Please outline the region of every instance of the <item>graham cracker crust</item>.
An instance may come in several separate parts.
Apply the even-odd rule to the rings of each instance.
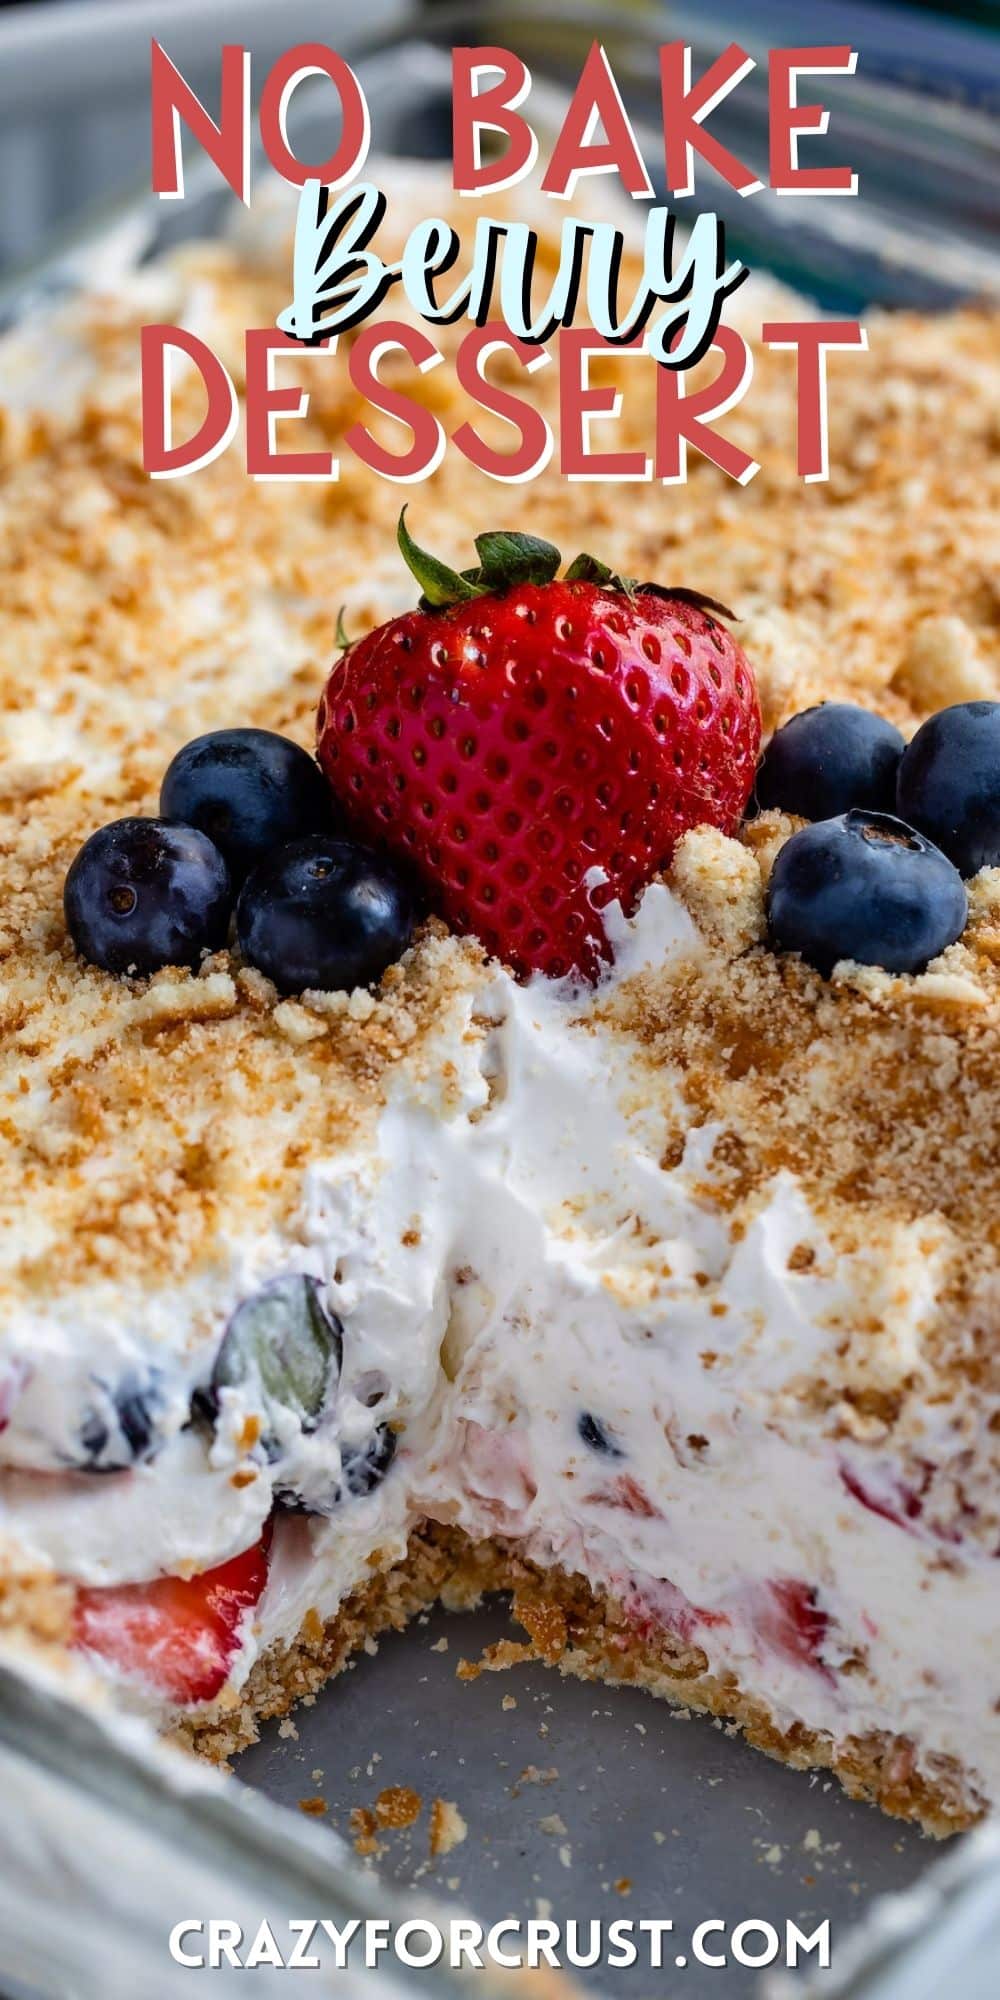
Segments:
[[[261,1721],[284,1714],[299,1700],[312,1698],[369,1641],[389,1630],[401,1630],[420,1611],[438,1602],[453,1610],[475,1608],[487,1594],[509,1594],[513,1615],[526,1633],[525,1641],[501,1640],[474,1663],[462,1662],[457,1675],[464,1680],[537,1658],[566,1675],[610,1685],[638,1686],[676,1706],[707,1713],[738,1728],[748,1742],[778,1761],[800,1769],[831,1770],[851,1798],[870,1800],[891,1816],[918,1823],[926,1833],[942,1838],[969,1827],[985,1812],[985,1802],[956,1761],[941,1756],[919,1771],[912,1742],[905,1735],[880,1732],[838,1739],[796,1723],[784,1730],[764,1702],[743,1692],[734,1676],[710,1674],[705,1653],[666,1628],[640,1633],[618,1600],[595,1591],[582,1575],[535,1564],[502,1541],[472,1542],[461,1530],[425,1523],[412,1534],[405,1559],[378,1573],[326,1622],[311,1611],[293,1641],[273,1647],[258,1661],[229,1711],[182,1724],[180,1735],[200,1756],[223,1763],[257,1740]]]

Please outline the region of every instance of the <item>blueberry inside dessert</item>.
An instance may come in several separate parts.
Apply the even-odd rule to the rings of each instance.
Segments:
[[[320,1282],[309,1276],[293,1274],[275,1279],[242,1303],[232,1316],[215,1361],[207,1401],[217,1410],[225,1390],[249,1390],[269,1411],[286,1417],[307,1432],[320,1422],[339,1377],[343,1348],[343,1331],[340,1321],[324,1306]],[[280,1440],[274,1439],[274,1449],[281,1451]]]

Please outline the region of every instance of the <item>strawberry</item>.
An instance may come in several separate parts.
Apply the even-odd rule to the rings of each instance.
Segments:
[[[476,538],[479,566],[459,574],[417,548],[406,528],[404,508],[398,531],[399,547],[423,591],[419,605],[348,645],[330,673],[318,715],[318,757],[351,829],[409,863],[437,910],[460,932],[471,932],[516,970],[596,977],[610,953],[600,911],[615,898],[630,912],[648,880],[669,861],[679,836],[701,822],[732,832],[741,819],[752,785],[760,734],[760,713],[752,668],[716,614],[733,615],[694,593],[625,580],[588,555],[579,557],[559,579],[560,552],[532,536],[497,531]]]
[[[661,1632],[670,1632],[687,1644],[692,1642],[698,1632],[727,1626],[731,1623],[727,1614],[695,1605],[670,1579],[651,1579],[640,1586],[633,1580],[628,1583],[625,1600],[631,1626],[647,1639],[654,1638]]]
[[[226,1563],[187,1579],[165,1575],[146,1583],[79,1588],[75,1601],[74,1645],[100,1657],[124,1674],[142,1680],[171,1702],[184,1705],[210,1701],[221,1691],[238,1648],[243,1615],[257,1603],[267,1582],[269,1534]]]
[[[929,1534],[946,1543],[957,1544],[963,1540],[959,1523],[950,1519],[928,1518],[928,1502],[932,1501],[936,1469],[929,1460],[914,1460],[910,1479],[904,1479],[898,1469],[876,1465],[865,1477],[853,1466],[841,1463],[840,1478],[848,1493],[870,1511],[913,1534]],[[958,1502],[961,1516],[971,1520],[975,1512],[960,1496]]]
[[[780,1578],[763,1585],[755,1609],[754,1624],[758,1633],[775,1651],[794,1665],[810,1668],[826,1680],[833,1680],[833,1674],[821,1655],[830,1625],[829,1615],[819,1606],[816,1591],[806,1582],[791,1578]]]
[[[632,1475],[624,1474],[617,1477],[605,1488],[587,1495],[586,1499],[591,1503],[621,1510],[636,1517],[646,1519],[663,1519],[661,1513]]]
[[[877,1485],[873,1482],[870,1487],[852,1466],[843,1463],[840,1467],[840,1478],[848,1493],[870,1511],[910,1532],[914,1532],[912,1524],[920,1519],[923,1512],[922,1494],[892,1474]]]

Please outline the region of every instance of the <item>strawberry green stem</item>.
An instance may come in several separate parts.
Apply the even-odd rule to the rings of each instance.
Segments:
[[[476,537],[477,566],[458,572],[415,543],[406,526],[406,506],[398,520],[397,541],[404,560],[421,589],[420,609],[434,610],[504,592],[525,583],[543,585],[555,581],[561,560],[559,549],[544,539],[512,530],[490,530]],[[664,598],[675,598],[728,618],[735,616],[721,604],[692,590],[640,583],[619,573],[594,556],[583,552],[566,568],[564,582],[588,582],[634,599],[638,594],[648,592]]]

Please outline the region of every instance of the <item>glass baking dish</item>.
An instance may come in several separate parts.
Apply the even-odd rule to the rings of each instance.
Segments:
[[[770,1764],[706,1721],[683,1717],[634,1693],[597,1691],[530,1667],[506,1687],[488,1676],[456,1692],[454,1659],[510,1629],[499,1606],[474,1617],[439,1614],[383,1644],[288,1725],[269,1728],[230,1781],[74,1703],[60,1683],[27,1676],[14,1658],[0,1662],[0,1989],[12,2000],[113,2000],[142,1991],[168,1996],[190,1978],[165,1948],[170,1926],[187,1915],[232,1917],[251,1935],[261,1917],[425,1917],[446,1896],[491,1917],[508,1909],[670,1915],[678,1926],[705,1916],[833,1921],[834,1971],[770,1989],[892,2000],[931,2000],[948,1978],[965,2000],[993,1991],[1000,1934],[1000,1834],[992,1826],[953,1844],[942,1861],[928,1841],[847,1800],[835,1787]],[[732,248],[830,307],[947,305],[961,296],[1000,296],[1000,259],[990,231],[998,175],[988,70],[976,32],[932,17],[909,17],[905,64],[892,58],[900,17],[886,9],[828,9],[863,48],[860,76],[836,100],[840,152],[861,168],[864,203],[735,201],[713,184],[710,195],[730,225]],[[449,146],[447,45],[461,39],[509,41],[525,53],[536,79],[533,114],[551,124],[582,47],[601,28],[655,175],[656,149],[651,50],[666,33],[692,41],[697,65],[735,31],[754,53],[791,34],[792,12],[780,5],[725,11],[551,8],[432,9],[414,40],[388,39],[358,56],[379,152],[446,156]],[[0,294],[0,323],[15,327],[71,298],[96,270],[104,283],[185,239],[223,233],[246,220],[208,162],[191,157],[183,204],[132,195]],[[432,1867],[413,1842],[390,1843],[375,1877],[332,1830],[386,1782],[443,1790],[461,1806],[470,1831],[456,1853]],[[391,1996],[417,1985],[443,1997],[475,1979],[487,1995],[500,1975],[383,1964],[366,1975]],[[735,2000],[761,1990],[758,1972],[684,1968],[669,1989],[679,1996],[725,1991]],[[751,89],[728,136],[751,158],[763,156],[764,101]],[[302,90],[292,139],[308,155],[310,130],[328,139],[328,99]],[[648,1975],[609,1976],[606,1991],[648,1992]],[[295,1808],[319,1788],[327,1809],[320,1824]],[[292,228],[295,190],[273,196]],[[269,1992],[279,1973],[258,1967],[256,1992]],[[338,1977],[330,1966],[313,1976],[319,1992]]]

